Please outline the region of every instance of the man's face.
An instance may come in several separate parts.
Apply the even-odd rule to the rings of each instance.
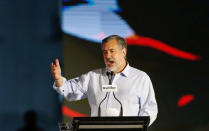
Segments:
[[[121,72],[125,66],[126,64],[125,55],[126,57],[126,49],[121,49],[121,47],[117,42],[117,41],[113,39],[108,42],[103,44],[103,55],[105,64],[108,69],[116,73]]]

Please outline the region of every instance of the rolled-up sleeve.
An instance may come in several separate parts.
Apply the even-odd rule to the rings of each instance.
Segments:
[[[55,82],[54,81],[53,87],[56,91],[67,99],[67,100],[72,101],[79,100],[83,99],[87,97],[87,92],[89,84],[90,76],[89,76],[90,74],[88,73],[86,74],[84,74],[79,77],[77,77],[73,79],[68,80],[64,77],[62,77],[63,81],[63,83],[61,87],[57,87]]]

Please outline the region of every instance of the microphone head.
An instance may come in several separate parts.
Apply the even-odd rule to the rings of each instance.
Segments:
[[[112,71],[110,73],[112,77],[114,74],[114,72]]]
[[[106,73],[106,74],[109,78],[110,73],[108,70]]]
[[[112,75],[111,76],[111,71],[107,71],[106,74],[107,75],[109,80],[110,80]]]
[[[108,77],[111,76],[115,75],[114,74],[114,72],[112,71],[107,71],[106,74]]]
[[[110,71],[107,71],[106,73],[108,77],[109,81],[109,84],[112,84],[112,81],[114,76],[114,72]]]

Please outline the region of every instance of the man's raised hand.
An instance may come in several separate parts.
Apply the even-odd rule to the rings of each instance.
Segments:
[[[62,82],[63,82],[61,74],[61,70],[60,66],[59,61],[57,58],[55,61],[55,65],[52,61],[51,66],[51,72],[54,79],[55,79],[56,85],[58,87],[62,86]]]

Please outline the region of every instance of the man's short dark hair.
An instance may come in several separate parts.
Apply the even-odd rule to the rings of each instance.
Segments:
[[[117,35],[111,35],[107,37],[102,40],[102,47],[103,49],[103,45],[108,42],[112,40],[116,40],[117,42],[121,47],[121,49],[124,49],[124,47],[127,51],[127,45],[125,39]]]

